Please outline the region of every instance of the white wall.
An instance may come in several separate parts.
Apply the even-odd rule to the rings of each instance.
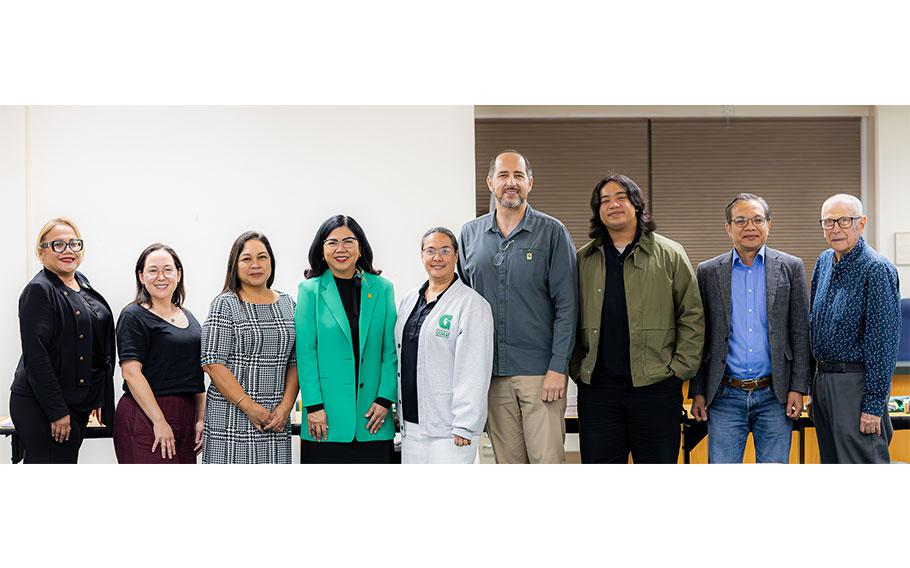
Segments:
[[[188,308],[202,321],[211,299],[221,290],[229,247],[242,230],[258,229],[269,235],[276,257],[275,288],[296,295],[296,288],[307,265],[306,254],[319,223],[336,212],[351,215],[362,225],[375,251],[374,263],[395,284],[397,296],[426,279],[419,258],[419,238],[430,226],[445,225],[455,231],[474,215],[473,107],[31,107],[31,233],[53,216],[66,215],[80,223],[88,253],[81,268],[118,314],[135,293],[132,270],[140,250],[156,240],[173,245],[184,261]],[[0,186],[3,190],[3,227],[12,227],[18,255],[24,250],[25,148],[24,109],[0,108]],[[1,315],[8,323],[0,332],[3,370],[0,392],[6,394],[20,350],[15,320],[16,299],[26,281],[26,271],[18,264],[13,278],[3,279]],[[81,453],[82,462],[114,462],[111,440],[88,440]],[[0,463],[9,462],[9,444],[0,440]],[[0,413],[8,415],[8,395],[0,394]],[[29,277],[40,268],[33,255],[29,256]]]
[[[877,233],[878,250],[894,262],[895,258],[895,250],[894,233],[899,232],[910,232],[910,106],[876,106],[875,115],[877,199],[877,222],[874,227]],[[898,266],[902,297],[910,297],[910,266]]]
[[[5,322],[0,327],[0,415],[8,416],[9,386],[21,352],[18,328],[17,301],[22,288],[29,275],[28,256],[35,237],[27,236],[26,219],[26,111],[24,107],[0,107],[0,224],[2,228],[3,246],[7,256],[6,269],[0,280],[0,321]],[[9,462],[10,446],[5,438],[0,438],[0,464]]]

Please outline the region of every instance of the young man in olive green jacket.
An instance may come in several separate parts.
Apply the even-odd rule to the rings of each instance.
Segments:
[[[580,317],[570,372],[578,385],[578,406],[581,459],[586,463],[627,463],[630,453],[635,463],[676,463],[678,458],[682,407],[681,382],[695,376],[700,364],[704,338],[703,308],[694,271],[681,245],[654,232],[656,225],[646,210],[641,190],[629,177],[613,174],[596,184],[592,197],[591,241],[578,251]]]

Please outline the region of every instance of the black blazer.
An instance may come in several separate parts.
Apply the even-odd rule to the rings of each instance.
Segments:
[[[19,317],[22,352],[11,388],[13,393],[35,398],[51,422],[69,414],[71,408],[87,409],[102,407],[102,420],[110,429],[113,425],[114,413],[113,365],[115,358],[115,338],[111,321],[105,355],[109,360],[104,375],[96,379],[104,381],[99,400],[89,400],[94,378],[92,374],[92,320],[81,299],[53,273],[44,268],[27,284],[19,298]],[[110,308],[104,298],[93,289],[83,274],[76,272],[76,279],[83,291]]]

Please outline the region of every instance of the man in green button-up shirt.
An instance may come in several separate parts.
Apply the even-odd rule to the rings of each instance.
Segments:
[[[641,189],[627,176],[613,175],[598,182],[592,195],[591,241],[578,251],[580,318],[570,373],[578,384],[578,405],[581,458],[583,462],[627,463],[630,452],[635,463],[676,463],[679,450],[682,403],[681,381],[693,378],[700,364],[704,337],[703,308],[694,272],[682,246],[654,232],[656,225],[646,210]]]

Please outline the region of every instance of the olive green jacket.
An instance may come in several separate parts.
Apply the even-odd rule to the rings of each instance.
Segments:
[[[637,387],[654,384],[673,376],[686,380],[695,376],[701,361],[704,338],[703,307],[694,271],[681,244],[655,233],[640,236],[630,259],[623,264],[623,272],[628,318],[632,383]],[[579,315],[575,346],[570,365],[570,376],[589,385],[597,356],[600,332],[609,333],[609,322],[602,323],[603,292],[606,273],[602,241],[596,238],[577,251],[579,278]]]

